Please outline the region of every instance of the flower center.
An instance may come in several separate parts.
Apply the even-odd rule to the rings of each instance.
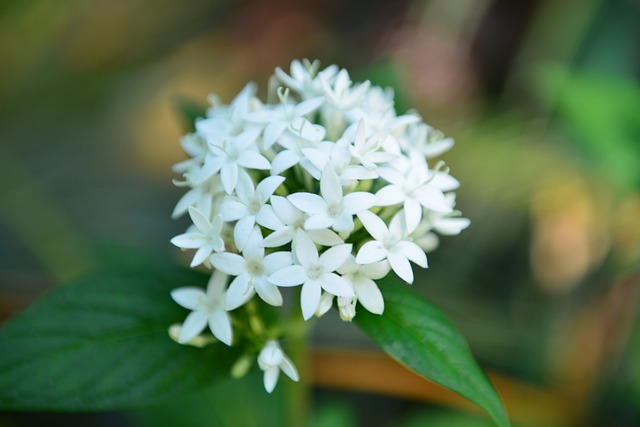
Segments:
[[[307,276],[311,279],[318,279],[324,272],[324,268],[321,266],[316,264],[312,266],[307,269]]]
[[[260,201],[256,199],[251,199],[249,202],[248,207],[249,211],[253,214],[257,214],[261,207]]]
[[[339,216],[342,212],[342,205],[339,203],[333,203],[328,206],[328,215],[334,218]]]
[[[248,273],[252,276],[259,276],[264,275],[264,269],[263,264],[255,260],[248,260],[247,263],[246,268]]]

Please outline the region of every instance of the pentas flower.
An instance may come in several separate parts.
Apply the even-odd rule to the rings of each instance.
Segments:
[[[239,337],[233,343],[244,348],[243,361],[258,357],[258,363],[265,372],[265,389],[272,391],[281,370],[297,381],[297,373],[276,342],[290,330],[281,324],[270,325],[260,318],[260,305],[284,306],[288,292],[297,292],[303,320],[326,314],[335,305],[342,320],[351,320],[361,308],[384,316],[385,298],[375,282],[392,271],[408,284],[415,281],[412,263],[426,269],[428,261],[423,250],[437,247],[438,235],[456,235],[470,224],[455,208],[455,193],[459,184],[442,161],[429,163],[452,146],[453,142],[427,124],[415,113],[399,114],[394,109],[393,90],[352,81],[348,71],[333,65],[321,70],[319,62],[293,60],[289,72],[277,68],[269,83],[268,103],[258,100],[256,84],[248,84],[228,105],[212,94],[206,116],[195,121],[195,130],[180,141],[189,158],[177,164],[173,170],[183,176],[174,183],[187,191],[172,212],[176,218],[189,213],[190,224],[185,232],[170,240],[179,248],[196,250],[190,265],[213,271],[208,292],[191,288],[179,288],[172,294],[177,303],[191,311],[184,323],[171,328],[180,343],[204,345],[210,341],[201,335],[208,324],[213,336],[231,345],[232,323]]]

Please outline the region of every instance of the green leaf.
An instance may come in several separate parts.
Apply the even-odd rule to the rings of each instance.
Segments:
[[[227,375],[235,353],[219,342],[203,349],[179,345],[169,338],[167,330],[172,323],[183,321],[187,313],[170,299],[170,290],[182,286],[206,286],[207,277],[197,272],[175,268],[157,266],[153,269],[133,270],[91,275],[53,290],[0,329],[0,409],[27,410],[98,411],[138,407],[164,401],[211,383],[218,376]]]
[[[481,407],[490,415],[499,426],[505,427],[510,425],[500,397],[491,383],[474,359],[464,338],[435,306],[410,291],[404,286],[387,279],[377,282],[385,298],[385,310],[382,316],[372,314],[361,308],[353,321],[368,335],[381,346],[386,353],[418,374],[457,393]]]

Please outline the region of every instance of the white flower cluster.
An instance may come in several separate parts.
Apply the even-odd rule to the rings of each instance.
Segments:
[[[384,299],[375,282],[392,271],[409,284],[415,280],[410,261],[426,269],[426,251],[438,244],[434,233],[455,235],[470,224],[455,208],[455,190],[459,185],[441,161],[430,167],[427,161],[444,153],[454,142],[424,123],[416,113],[396,115],[392,91],[366,83],[352,84],[348,72],[334,65],[320,71],[318,62],[293,60],[289,74],[278,68],[270,81],[269,104],[256,99],[256,85],[248,84],[228,106],[211,96],[206,118],[196,121],[196,132],[185,136],[180,143],[191,158],[173,167],[185,179],[175,184],[189,189],[176,205],[173,218],[188,213],[193,223],[187,232],[172,239],[172,243],[180,248],[196,250],[191,267],[203,264],[214,272],[207,291],[183,287],[172,292],[175,302],[192,311],[183,324],[177,340],[183,344],[196,338],[208,326],[217,339],[231,346],[232,331],[229,313],[256,296],[274,307],[284,304],[280,288],[301,286],[300,303],[304,320],[327,313],[335,297],[341,318],[352,320],[357,302],[372,313],[383,314]],[[280,364],[290,377],[297,380],[295,369],[282,352],[282,357],[262,357],[260,365],[269,377],[267,389],[273,389],[277,375],[272,367]],[[269,339],[267,346],[275,353],[277,343]]]

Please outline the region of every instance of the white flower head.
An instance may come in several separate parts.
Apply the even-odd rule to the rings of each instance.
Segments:
[[[215,271],[209,281],[206,292],[198,288],[192,287],[178,288],[171,292],[171,296],[179,305],[192,311],[187,317],[182,325],[178,338],[178,343],[185,343],[189,342],[199,335],[208,324],[213,335],[222,342],[230,346],[232,341],[232,331],[230,319],[225,307],[225,291],[227,279],[227,275],[221,272]]]
[[[261,351],[258,357],[258,364],[260,369],[264,371],[264,385],[267,392],[271,393],[274,389],[277,383],[281,369],[293,381],[299,381],[299,375],[295,366],[289,358],[285,354],[276,340],[269,340]]]

